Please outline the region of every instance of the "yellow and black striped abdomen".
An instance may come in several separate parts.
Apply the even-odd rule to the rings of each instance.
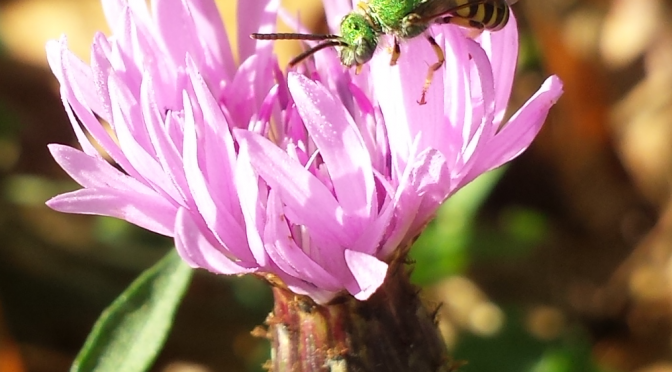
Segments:
[[[510,13],[509,5],[516,0],[425,0],[413,9],[413,13],[417,15],[422,22],[433,22],[441,24],[449,23],[469,27],[494,31],[500,30],[507,24]]]
[[[499,30],[507,24],[509,17],[509,6],[505,0],[490,0],[478,2],[464,0],[465,4],[454,11],[452,15],[463,19],[469,22],[473,28],[482,28],[493,31]],[[457,4],[462,1],[456,0]]]

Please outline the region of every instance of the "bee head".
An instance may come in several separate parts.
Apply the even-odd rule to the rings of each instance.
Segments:
[[[345,16],[341,22],[340,28],[341,38],[343,45],[340,51],[340,57],[342,64],[348,67],[357,66],[367,63],[372,57],[378,43],[378,33],[369,19],[365,16],[361,14],[353,12]]]

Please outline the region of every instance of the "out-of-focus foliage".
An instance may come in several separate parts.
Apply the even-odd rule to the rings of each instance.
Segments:
[[[470,250],[475,237],[478,233],[475,229],[474,222],[478,209],[483,203],[501,175],[501,170],[486,174],[461,190],[442,206],[434,220],[428,225],[411,250],[411,258],[414,262],[413,281],[421,285],[426,285],[450,275],[463,272],[469,264]]]
[[[470,361],[462,371],[540,372],[611,372],[604,368],[600,368],[594,361],[590,353],[590,344],[587,337],[581,329],[570,329],[552,340],[543,340],[536,337],[525,328],[525,313],[515,308],[504,312],[506,319],[506,324],[496,335],[485,337],[472,334],[465,335],[455,351],[456,357]]]

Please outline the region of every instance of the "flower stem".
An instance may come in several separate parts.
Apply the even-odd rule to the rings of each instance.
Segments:
[[[325,305],[318,305],[308,297],[296,295],[285,289],[278,287],[273,288],[275,303],[273,312],[266,321],[269,327],[267,335],[272,343],[271,370],[275,372],[351,371],[436,372],[453,370],[445,345],[436,326],[433,314],[427,310],[418,297],[419,289],[410,283],[408,274],[401,265],[393,265],[384,284],[366,301],[359,301],[350,296],[342,296]]]

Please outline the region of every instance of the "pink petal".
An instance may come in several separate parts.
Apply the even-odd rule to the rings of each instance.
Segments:
[[[123,190],[111,188],[87,188],[56,196],[46,203],[49,207],[60,212],[108,216],[122,219],[148,230],[167,236],[172,236],[175,211],[175,207],[156,195],[144,194],[130,190]]]
[[[209,72],[209,77],[208,81],[216,82],[223,81],[229,81],[235,73],[236,68],[228,36],[215,1],[209,0],[190,0],[189,5],[193,16],[196,29],[195,33],[198,37],[201,45],[205,52],[205,62]]]
[[[271,190],[268,200],[265,234],[265,242],[266,250],[278,267],[288,274],[310,283],[324,290],[337,291],[340,287],[338,281],[324,268],[318,264],[302,250],[296,244],[293,239],[287,223],[287,219],[282,213],[282,207],[275,191]],[[346,268],[328,267],[329,271],[338,272]],[[319,253],[319,249],[318,251],[313,254]]]
[[[265,223],[266,193],[261,193],[260,188],[266,191],[267,187],[265,184],[260,185],[259,177],[255,174],[252,168],[248,152],[242,151],[238,157],[236,165],[234,181],[237,188],[238,197],[244,218],[248,244],[251,251],[258,265],[262,267],[268,267],[269,256],[266,252],[262,238]]]
[[[445,134],[433,136],[441,143],[431,146],[442,150],[448,160],[455,162],[465,144],[464,140],[465,132],[469,133],[473,118],[471,92],[472,87],[470,83],[470,66],[469,45],[461,30],[454,26],[439,26],[445,41],[440,45],[444,48],[445,58],[443,74],[444,81],[450,82],[444,86],[444,119],[437,118],[439,123],[444,122],[438,127],[445,127]],[[425,128],[431,131],[431,121]]]
[[[67,48],[67,39],[63,36],[58,42],[54,41],[49,41],[46,46],[48,62],[54,74],[61,84],[61,96],[65,108],[78,139],[84,151],[89,154],[97,154],[98,152],[82,130],[76,116],[75,111],[83,111],[90,115],[79,116],[83,126],[93,128],[91,132],[94,137],[100,132],[109,139],[109,135],[103,131],[97,119],[79,101],[76,97],[79,96],[73,89],[79,85],[76,81],[81,72],[86,78],[90,72],[77,67],[82,62],[76,62],[77,60]],[[71,75],[69,71],[71,65],[76,66],[72,69],[78,71],[73,79],[75,83],[70,83]],[[112,141],[109,145],[117,147]],[[89,84],[85,83],[82,85],[86,86]],[[100,129],[98,132],[94,129]]]
[[[551,107],[555,104],[562,94],[562,83],[558,77],[554,75],[546,80],[541,87],[524,105],[495,136],[479,154],[478,161],[461,183],[462,186],[472,180],[477,176],[484,172],[498,167],[520,155],[530,144],[536,136],[545,120]]]
[[[314,176],[292,159],[283,151],[270,141],[256,134],[241,130],[236,130],[235,134],[241,144],[240,153],[248,152],[251,163],[256,172],[264,179],[269,186],[279,191],[282,200],[292,212],[296,224],[305,225],[312,233],[332,242],[346,246],[348,241],[344,239],[343,224],[343,211],[328,189]]]
[[[147,134],[147,138],[155,156],[162,169],[171,180],[171,184],[175,185],[182,195],[186,195],[188,192],[187,182],[182,165],[183,160],[179,151],[169,133],[166,132],[162,115],[155,98],[156,87],[151,76],[146,76],[141,87],[140,95],[143,126]]]
[[[476,43],[467,39],[467,48],[469,52],[470,60],[468,65],[471,67],[469,77],[469,81],[471,86],[468,90],[470,101],[468,106],[469,112],[463,124],[462,145],[461,152],[457,159],[459,163],[450,165],[457,169],[464,162],[470,161],[475,154],[491,139],[499,128],[498,124],[493,122],[494,116],[495,102],[494,81],[491,68],[491,64],[482,48]]]
[[[413,184],[417,194],[421,196],[421,202],[418,207],[416,216],[406,235],[407,238],[411,238],[420,233],[422,229],[428,221],[432,219],[434,215],[443,202],[447,199],[454,187],[451,181],[449,169],[445,158],[442,153],[434,149],[425,149],[419,156],[415,162],[415,166],[412,172],[413,176]]]
[[[201,54],[195,53],[196,47],[199,43],[198,36],[195,32],[195,25],[188,6],[188,2],[175,0],[152,0],[152,12],[154,16],[157,30],[160,35],[159,39],[166,42],[164,44],[174,64],[177,66],[183,65],[185,60],[186,54],[190,53],[193,58],[200,60]]]
[[[126,8],[123,14],[117,29],[114,29],[115,40],[112,43],[112,55],[109,60],[113,63],[114,70],[111,76],[116,76],[125,82],[127,89],[134,93],[137,93],[142,79],[142,72],[145,62],[153,59],[155,52],[146,41],[141,30],[139,32],[130,8]],[[170,61],[166,61],[170,67],[175,68],[170,65]]]
[[[50,144],[49,148],[56,161],[73,179],[86,188],[71,193],[60,195],[46,203],[52,208],[63,212],[93,214],[117,217],[161,234],[171,236],[175,212],[175,206],[163,198],[151,189],[134,179],[122,173],[101,158],[90,156],[78,150],[62,145]]]
[[[191,266],[203,268],[215,273],[222,274],[242,274],[255,272],[257,269],[253,266],[234,261],[227,257],[211,244],[208,238],[203,234],[186,209],[180,208],[177,213],[177,217],[175,223],[175,242],[176,248],[181,257]]]
[[[377,208],[373,202],[374,190],[374,184],[370,157],[362,138],[350,115],[346,112],[342,104],[336,101],[323,86],[314,82],[299,74],[291,73],[288,81],[290,91],[295,100],[299,112],[313,141],[315,142],[326,165],[338,200],[347,216],[358,216],[352,226],[356,235],[370,221],[373,211]]]
[[[427,72],[426,66],[436,62],[437,58],[428,41],[423,37],[418,37],[401,44],[401,53],[397,66],[389,67],[390,55],[384,48],[379,48],[370,64],[375,96],[379,104],[384,117],[391,151],[393,172],[402,174],[411,150],[411,144],[420,134],[420,140],[433,148],[432,142],[449,141],[449,125],[444,125],[446,120],[444,104],[460,106],[459,96],[445,92],[445,104],[444,100],[444,73],[436,72],[426,97],[427,105],[418,105]],[[446,50],[446,70],[450,68],[451,52]],[[457,85],[456,89],[460,88],[459,81],[446,85],[451,87]],[[392,41],[385,38],[381,40],[383,46]],[[438,42],[444,45],[442,35],[437,35]],[[457,68],[462,66],[458,63],[454,63]]]
[[[237,11],[239,20],[245,20],[238,23],[238,57],[241,62],[250,56],[263,50],[267,52],[271,51],[273,46],[273,41],[269,40],[252,40],[249,36],[253,33],[275,33],[277,13],[280,6],[280,0],[246,0],[239,2]]]
[[[103,10],[108,24],[112,30],[117,30],[122,23],[126,21],[122,20],[130,10],[135,18],[142,24],[147,25],[149,24],[151,18],[145,2],[139,1],[115,0],[103,0],[102,3]]]
[[[227,85],[222,94],[222,102],[227,109],[234,123],[245,129],[251,118],[257,111],[262,102],[265,95],[273,85],[272,51],[270,51],[260,52],[243,61],[231,83]]]
[[[67,80],[75,96],[81,102],[94,112],[98,113],[104,111],[103,107],[101,106],[96,87],[93,82],[91,67],[84,62],[67,49],[67,42],[65,38],[62,38],[59,43],[51,41],[47,44],[47,54],[52,70],[62,84],[66,80]]]
[[[438,208],[448,196],[453,188],[451,183],[449,169],[445,158],[442,153],[434,149],[427,149],[411,159],[398,188],[398,194],[395,196],[396,200],[397,216],[394,227],[378,257],[386,257],[401,245],[406,244],[405,239],[410,239],[419,233],[420,228],[429,221]]]
[[[410,164],[416,163],[412,157],[409,164],[398,178],[398,184],[393,201],[395,205],[395,214],[391,228],[382,248],[377,256],[385,258],[389,256],[393,251],[397,249],[405,237],[409,228],[414,220],[421,202],[421,197],[416,194],[414,187],[414,172],[415,168]],[[413,152],[418,151],[414,147]]]
[[[156,190],[163,193],[168,197],[184,205],[186,197],[157,161],[154,153],[148,153],[149,141],[139,107],[134,98],[126,89],[122,82],[112,78],[110,82],[111,99],[113,111],[113,119],[119,144],[129,161],[141,176],[136,178],[145,180]],[[143,147],[137,140],[143,140],[147,144]]]
[[[366,226],[366,228],[351,246],[351,250],[373,255],[377,254],[383,240],[384,236],[388,229],[392,219],[395,207],[394,203],[389,201],[383,206],[382,211],[374,221]]]
[[[340,23],[343,17],[354,9],[351,2],[346,0],[324,0],[323,3],[326,15],[327,15],[327,23],[328,23],[330,32],[335,33],[340,33]]]
[[[373,256],[363,253],[346,249],[345,252],[345,260],[356,281],[356,286],[352,285],[348,285],[348,291],[357,299],[361,301],[367,300],[383,283],[387,273],[388,265]]]
[[[479,42],[485,50],[492,65],[492,69],[495,80],[495,123],[501,123],[504,117],[508,104],[512,89],[517,62],[519,47],[519,37],[517,29],[517,21],[513,12],[511,10],[509,21],[503,29],[495,32],[483,32],[479,40]]]
[[[89,154],[97,153],[79,126],[79,121],[83,125],[98,143],[123,169],[136,178],[141,178],[117,144],[103,127],[95,116],[80,97],[84,94],[79,93],[76,89],[79,85],[77,83],[73,84],[70,82],[77,81],[79,73],[76,68],[72,71],[70,70],[72,58],[70,58],[71,52],[67,49],[66,40],[62,38],[59,44],[49,43],[48,47],[50,58],[50,64],[54,70],[55,75],[60,78],[61,88],[61,94],[64,101],[64,105],[69,116],[74,129],[83,148]],[[58,53],[58,57],[54,54]]]
[[[208,184],[199,163],[199,151],[204,152],[200,147],[201,143],[198,141],[195,121],[191,107],[191,104],[185,96],[184,145],[183,143],[184,159],[179,164],[185,174],[188,185],[189,193],[205,224],[217,240],[239,259],[249,261],[253,259],[246,240],[245,233],[240,220],[234,217],[235,209],[233,214],[228,208],[234,205],[229,199],[224,204],[223,199],[231,196],[219,194],[217,189]]]
[[[111,165],[101,157],[89,155],[81,151],[68,146],[57,144],[50,144],[48,147],[52,155],[58,164],[79,184],[86,188],[97,187],[111,187],[146,193],[155,193],[152,189],[141,183],[137,180],[121,172]]]
[[[301,280],[300,278],[292,277],[275,267],[271,267],[268,271],[276,273],[280,280],[282,280],[289,290],[296,294],[310,296],[317,304],[325,304],[332,300],[337,293],[342,291],[334,292],[336,291],[328,291],[315,286],[311,283]]]
[[[123,13],[128,6],[128,2],[123,0],[105,0],[101,1],[104,14],[107,20],[108,25],[112,27],[118,23]]]
[[[195,104],[201,111],[203,118],[197,123],[198,127],[193,129],[199,134],[198,142],[202,148],[198,158],[199,163],[203,166],[202,172],[206,177],[208,184],[216,191],[216,196],[225,207],[236,217],[241,216],[236,200],[236,188],[232,181],[234,169],[236,165],[236,158],[235,147],[228,121],[225,117],[218,103],[194,65],[187,59],[187,69],[195,97]]]
[[[112,118],[110,96],[109,98],[108,82],[109,76],[112,70],[111,64],[107,57],[111,52],[109,43],[106,37],[101,33],[97,33],[94,37],[91,53],[91,66],[93,82],[96,90],[97,96],[101,106],[100,111],[96,113],[105,121],[110,122]]]

